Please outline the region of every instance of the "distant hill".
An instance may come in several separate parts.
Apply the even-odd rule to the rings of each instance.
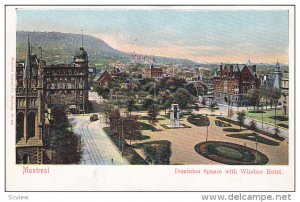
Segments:
[[[27,36],[29,34],[32,48],[32,54],[40,54],[39,46],[43,48],[43,57],[48,64],[53,63],[71,63],[71,62],[76,51],[78,51],[81,44],[81,35],[79,34],[66,33],[54,32],[37,32],[17,31],[16,37],[17,39],[17,59],[25,59],[27,43]],[[94,66],[96,64],[102,64],[109,59],[122,60],[120,61],[127,62],[131,61],[131,57],[129,53],[122,52],[111,47],[104,41],[95,37],[87,35],[84,35],[84,46],[89,55],[90,66]],[[163,64],[169,63],[173,64],[194,65],[199,64],[189,60],[173,58],[155,56],[156,62]]]

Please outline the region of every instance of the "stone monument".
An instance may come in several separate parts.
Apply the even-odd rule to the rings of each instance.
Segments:
[[[179,117],[180,111],[178,104],[173,104],[171,105],[170,116],[170,126],[173,127],[179,127],[181,126]]]

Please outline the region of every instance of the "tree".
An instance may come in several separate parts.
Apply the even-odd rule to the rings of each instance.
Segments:
[[[113,110],[114,107],[112,103],[107,101],[105,101],[100,104],[100,109],[101,113],[103,113],[105,117],[106,122],[107,124],[107,121],[110,115]]]
[[[144,148],[143,149],[146,159],[146,161],[152,164],[157,165],[166,165],[170,164],[170,159],[172,152],[169,144],[155,144],[153,145],[149,144],[145,144]]]
[[[270,99],[273,104],[274,104],[275,108],[275,116],[274,114],[275,126],[276,126],[277,115],[276,114],[277,107],[278,101],[280,98],[282,94],[280,89],[274,88],[271,90],[271,99]]]
[[[259,106],[260,100],[261,99],[261,95],[259,93],[259,89],[255,88],[254,88],[250,90],[249,90],[246,95],[246,97],[248,105],[255,107],[254,108],[254,110],[256,106]]]
[[[257,126],[255,121],[253,120],[251,121],[249,126],[250,130],[252,130],[253,135],[256,130],[257,130]]]
[[[150,105],[155,104],[155,103],[154,99],[148,97],[146,98],[145,98],[142,104],[142,107],[148,109]]]
[[[241,112],[237,112],[237,119],[240,125],[240,130],[242,125],[243,125],[246,118],[246,115],[244,110]]]
[[[172,102],[173,104],[174,98],[174,93],[173,93],[168,90],[163,91],[159,92],[159,93],[157,101],[159,105],[163,107],[165,111],[165,115],[166,114],[166,110],[171,107]]]
[[[234,114],[232,107],[231,109],[230,107],[228,117],[231,118],[235,115]]]
[[[111,131],[112,131],[117,134],[120,132],[120,128],[121,118],[120,114],[119,109],[114,109],[109,115],[110,123],[110,127]]]
[[[191,104],[195,104],[196,102],[195,97],[192,96],[187,90],[183,88],[179,88],[175,93],[174,98],[174,103],[178,104],[181,109],[187,109],[188,105]]]
[[[51,120],[51,124],[50,133],[49,137],[46,137],[46,148],[53,152],[53,155],[51,159],[49,159],[49,163],[54,164],[76,164],[80,162],[82,157],[82,151],[81,136],[77,135],[73,132],[71,123],[69,122],[65,112],[63,106],[57,105],[52,110],[52,115],[53,119]]]
[[[132,140],[141,139],[142,134],[141,133],[140,131],[141,127],[140,123],[138,122],[136,117],[132,116],[128,116],[130,117],[123,117],[122,119],[123,123],[123,134],[125,139],[129,139],[130,141],[130,145],[131,147],[131,142]]]
[[[149,122],[152,123],[156,122],[157,120],[156,118],[159,114],[159,106],[157,104],[153,104],[149,106],[148,110]]]
[[[274,130],[274,137],[279,137],[280,132],[281,132],[278,127],[276,127],[272,130]]]
[[[130,116],[131,114],[131,112],[136,108],[135,105],[135,99],[131,96],[127,98],[126,102],[126,106],[127,110],[129,113]]]
[[[214,102],[210,104],[209,107],[208,107],[211,112],[214,112],[217,106],[217,104],[218,103]]]
[[[207,87],[203,84],[200,82],[197,82],[193,83],[188,83],[184,88],[192,95],[196,97],[201,96],[207,93]]]
[[[275,109],[276,111],[276,107],[279,99],[280,99],[281,95],[281,90],[276,88],[272,88],[274,89],[271,89],[270,94],[270,99],[271,109],[273,105],[275,105]]]

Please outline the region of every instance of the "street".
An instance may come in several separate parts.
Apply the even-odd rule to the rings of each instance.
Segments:
[[[103,128],[107,125],[99,120],[90,123],[90,114],[85,114],[83,115],[73,115],[69,116],[69,120],[74,126],[74,132],[82,137],[83,152],[83,156],[81,164],[90,165],[124,165],[129,164],[127,160],[121,156],[120,152],[103,130]],[[92,93],[90,93],[90,100],[93,106],[94,112],[98,112],[99,109],[97,105],[100,101],[100,98]]]

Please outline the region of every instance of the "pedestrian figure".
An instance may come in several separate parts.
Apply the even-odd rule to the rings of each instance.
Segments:
[[[112,157],[111,162],[113,165],[113,159]]]

